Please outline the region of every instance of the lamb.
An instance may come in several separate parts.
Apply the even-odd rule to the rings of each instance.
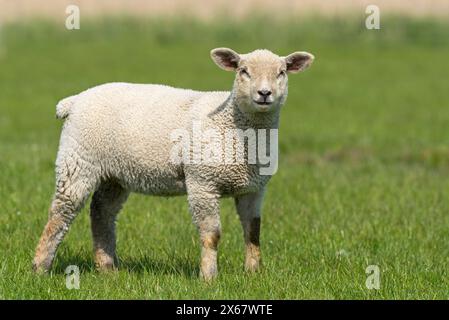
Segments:
[[[56,183],[55,192],[49,211],[49,218],[38,244],[33,262],[33,269],[40,274],[50,270],[58,247],[72,222],[89,197],[93,193],[90,210],[91,223],[96,267],[100,270],[114,270],[117,266],[115,224],[117,214],[131,192],[162,196],[187,195],[190,210],[201,239],[200,276],[207,281],[217,277],[217,248],[221,232],[219,201],[221,197],[234,197],[237,211],[242,225],[246,248],[245,269],[249,271],[257,271],[261,260],[259,243],[261,208],[265,187],[271,176],[259,173],[263,164],[246,161],[235,163],[188,161],[195,151],[187,148],[178,161],[172,161],[177,152],[173,152],[173,132],[180,129],[192,133],[194,123],[199,123],[202,129],[218,128],[220,135],[226,130],[268,129],[278,130],[280,110],[287,97],[288,80],[287,73],[296,73],[304,70],[313,62],[314,56],[306,52],[295,52],[285,57],[281,57],[267,50],[256,50],[247,54],[239,54],[229,48],[218,48],[211,51],[212,60],[222,69],[236,72],[232,92],[202,92],[159,85],[120,83],[103,84],[62,100],[57,105],[56,117],[64,120],[56,162]],[[252,145],[248,142],[244,147],[244,153],[247,157]]]

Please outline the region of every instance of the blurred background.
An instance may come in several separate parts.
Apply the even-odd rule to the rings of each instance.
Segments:
[[[30,0],[0,0],[1,9],[0,18],[4,21],[21,19],[39,16],[43,16],[62,21],[60,13],[65,11],[67,5],[74,4],[82,7],[84,15],[92,16],[119,15],[127,15],[144,17],[188,15],[204,19],[213,19],[216,15],[225,13],[241,19],[258,12],[263,12],[279,16],[289,15],[302,16],[312,13],[329,16],[349,14],[347,12],[358,13],[363,12],[368,5],[372,4],[380,6],[384,12],[390,14],[394,13],[415,16],[434,16],[447,17],[449,8],[447,1],[441,0],[411,0],[407,1],[393,0],[378,0],[374,1],[366,0],[280,0],[276,1],[264,0],[243,0],[239,1],[213,0],[208,1],[178,0],[159,1],[155,0],[97,0],[93,1],[85,0],[47,0],[43,3]]]
[[[449,2],[444,0],[381,1],[283,0],[198,1],[188,0],[146,1],[142,0],[66,1],[0,0],[0,253],[0,298],[420,298],[447,298],[448,277],[449,195]],[[224,200],[222,211],[223,237],[220,254],[221,279],[211,288],[206,288],[196,280],[198,251],[196,232],[191,224],[185,198],[165,200],[133,195],[120,215],[118,251],[123,267],[117,275],[101,276],[94,272],[87,209],[83,210],[59,252],[53,277],[37,280],[29,270],[33,251],[45,222],[54,184],[54,164],[62,122],[55,120],[55,105],[61,99],[102,83],[116,81],[163,84],[200,90],[230,90],[234,74],[219,70],[210,59],[209,52],[216,47],[229,47],[241,53],[264,47],[282,56],[298,50],[312,52],[317,59],[309,70],[289,78],[289,98],[281,114],[279,171],[270,183],[264,208],[262,242],[265,266],[261,274],[250,278],[242,273],[243,248],[239,223],[230,200]],[[64,268],[70,264],[81,265],[83,273],[82,291],[63,290]],[[367,290],[365,268],[372,264],[380,266],[383,280],[380,290]],[[77,5],[80,10],[80,30],[67,30],[67,5]],[[380,29],[366,29],[367,5],[377,5],[380,10]]]

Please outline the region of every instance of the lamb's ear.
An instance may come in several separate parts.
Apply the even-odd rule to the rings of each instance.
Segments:
[[[213,61],[221,68],[227,71],[235,71],[238,67],[238,63],[239,65],[240,58],[239,54],[232,50],[233,49],[225,48],[217,48],[212,50],[210,54]]]
[[[304,70],[309,67],[312,63],[315,57],[311,54],[306,52],[294,52],[284,58],[286,63],[287,69],[287,71],[293,73],[297,73]]]

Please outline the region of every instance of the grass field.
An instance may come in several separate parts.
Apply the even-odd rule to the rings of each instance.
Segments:
[[[228,22],[224,19],[208,24],[187,20],[132,21],[128,19],[110,19],[82,23],[80,31],[66,31],[64,26],[42,21],[2,27],[0,40],[0,299],[58,299],[62,298],[143,299],[271,298],[276,299],[372,299],[449,298],[449,222],[449,24],[427,20],[410,20],[398,17],[383,18],[381,31],[366,30],[362,21],[354,18],[325,20],[315,17],[309,19],[269,22],[260,17],[241,22]],[[220,277],[209,286],[198,279],[199,244],[184,197],[166,199],[132,195],[118,219],[118,252],[121,262],[121,270],[112,274],[99,274],[94,269],[87,207],[81,212],[60,248],[52,274],[48,276],[36,276],[31,271],[32,255],[46,219],[54,184],[54,163],[61,125],[54,117],[57,100],[97,84],[114,81],[160,83],[203,90],[230,89],[233,76],[218,69],[209,58],[209,49],[225,45],[243,53],[262,46],[284,55],[296,50],[306,50],[316,55],[315,65],[303,74],[290,76],[289,98],[282,114],[280,133],[280,169],[269,184],[262,222],[263,271],[253,276],[243,273],[243,244],[241,228],[231,200],[222,201],[223,234],[219,254]],[[81,290],[66,290],[64,270],[71,263],[81,267]],[[367,290],[365,267],[377,264],[381,271],[381,290]]]

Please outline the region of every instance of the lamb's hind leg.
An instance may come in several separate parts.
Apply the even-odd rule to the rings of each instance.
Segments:
[[[58,170],[57,177],[56,190],[49,212],[49,218],[38,244],[33,262],[33,268],[36,272],[41,273],[48,272],[51,267],[58,247],[68,230],[72,222],[85,203],[89,195],[95,187],[94,175],[92,173],[84,172],[82,168],[73,168],[73,170],[65,166]]]
[[[108,181],[102,183],[93,196],[91,204],[91,224],[93,239],[96,268],[103,271],[115,269],[118,263],[115,251],[116,247],[115,224],[117,214],[121,209],[129,194],[130,193],[117,183],[112,181]]]
[[[236,198],[236,206],[241,222],[243,229],[246,248],[245,263],[245,270],[253,272],[259,269],[261,260],[260,247],[260,222],[261,208],[264,191],[259,192],[254,194],[250,194]]]

